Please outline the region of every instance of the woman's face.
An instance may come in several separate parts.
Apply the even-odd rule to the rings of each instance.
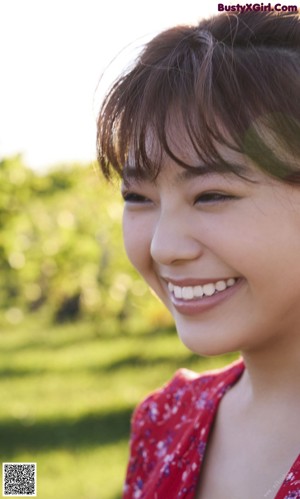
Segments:
[[[131,177],[129,168],[122,189],[125,200],[123,223],[125,245],[129,258],[138,271],[168,308],[173,315],[180,338],[189,349],[201,355],[216,355],[231,351],[249,351],[260,348],[265,348],[299,334],[300,308],[300,187],[289,186],[268,177],[262,173],[242,155],[226,150],[223,156],[247,169],[250,182],[230,173],[219,174],[195,168],[186,171],[170,159],[165,159],[162,169],[155,182],[145,178],[138,182]],[[197,158],[185,147],[181,156],[191,164],[196,164]]]

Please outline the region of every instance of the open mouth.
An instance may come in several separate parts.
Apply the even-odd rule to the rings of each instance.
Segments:
[[[187,301],[198,300],[206,297],[210,297],[219,293],[233,286],[238,280],[238,278],[229,278],[225,280],[221,280],[214,282],[210,282],[203,285],[189,286],[179,286],[172,283],[168,281],[168,288],[172,295],[177,299]]]

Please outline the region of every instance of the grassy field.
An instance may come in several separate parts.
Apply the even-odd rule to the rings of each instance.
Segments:
[[[197,358],[181,345],[174,331],[169,328],[141,333],[127,334],[103,330],[103,325],[86,322],[50,327],[45,319],[27,318],[18,326],[3,326],[0,336],[0,388],[1,398],[0,421],[0,448],[2,461],[37,462],[38,495],[39,499],[120,499],[128,452],[129,419],[134,406],[150,391],[167,381],[178,367],[185,367],[200,371],[224,365],[238,356],[232,355],[216,358]]]

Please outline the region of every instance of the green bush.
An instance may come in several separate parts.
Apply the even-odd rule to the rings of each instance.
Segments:
[[[168,314],[161,311],[145,285],[128,263],[122,243],[121,230],[122,203],[118,186],[109,185],[100,178],[94,165],[81,165],[61,166],[42,175],[35,173],[23,165],[21,157],[17,156],[0,162],[0,179],[3,186],[0,195],[0,207],[1,235],[0,250],[2,279],[0,286],[0,306],[6,320],[13,323],[18,323],[27,312],[34,312],[42,307],[46,308],[57,322],[86,318],[114,322],[125,331],[133,327],[141,313],[154,329],[159,322],[164,325],[170,322]]]

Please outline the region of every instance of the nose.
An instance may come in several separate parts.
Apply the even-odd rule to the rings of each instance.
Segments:
[[[192,227],[188,220],[183,218],[161,214],[155,225],[152,236],[150,252],[153,260],[160,264],[169,265],[173,263],[197,259],[203,253],[203,246],[195,233],[195,227]]]

